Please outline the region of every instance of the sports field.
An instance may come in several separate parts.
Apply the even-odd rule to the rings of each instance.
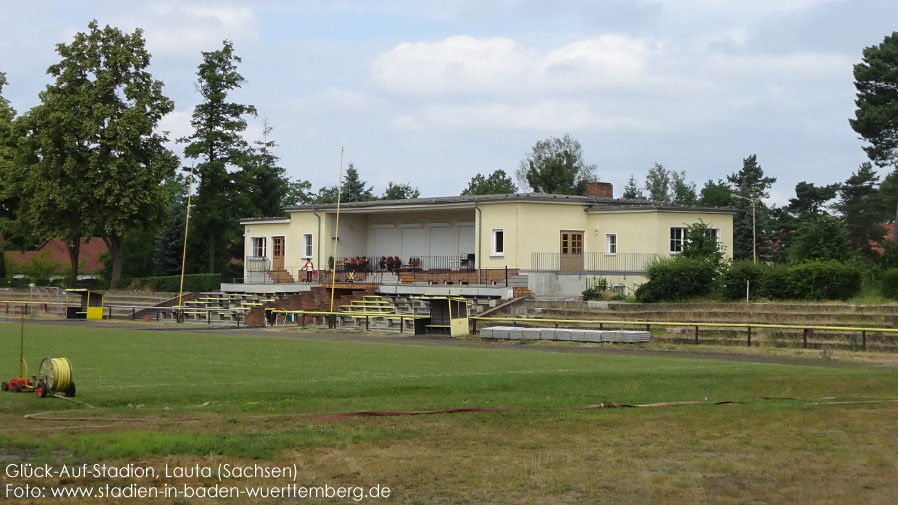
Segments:
[[[387,343],[375,335],[365,342],[296,338],[286,331],[260,335],[33,324],[26,326],[26,357],[33,368],[46,356],[66,356],[72,361],[78,403],[26,394],[0,394],[0,464],[18,463],[140,465],[146,467],[214,467],[220,463],[274,467],[297,464],[297,484],[391,488],[391,498],[364,502],[440,504],[469,503],[898,503],[898,367],[848,365],[813,366],[659,357],[522,351],[506,347],[485,348]],[[31,479],[32,485],[82,487],[138,482],[142,487],[171,484],[216,485],[217,477]],[[415,411],[460,408],[521,409],[513,412],[462,413],[409,416],[325,418],[324,414],[358,411]],[[17,374],[18,324],[0,324],[0,373],[5,381]],[[604,402],[639,404],[695,400],[745,402],[737,405],[697,405],[647,408],[567,409]],[[147,503],[222,503],[222,498],[151,498]],[[242,485],[276,485],[277,479],[252,477],[230,481]],[[44,499],[33,503],[105,503],[94,498]],[[27,480],[0,474],[0,484],[21,485]],[[282,503],[284,499],[242,499],[233,503]],[[355,503],[352,498],[310,501]],[[36,419],[22,416],[46,411]]]

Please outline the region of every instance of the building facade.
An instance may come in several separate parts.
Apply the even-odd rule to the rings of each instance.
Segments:
[[[407,284],[494,285],[508,282],[508,270],[514,276],[528,275],[528,287],[537,294],[562,294],[573,289],[583,290],[584,279],[601,277],[629,292],[645,279],[641,275],[652,261],[680,253],[684,243],[686,226],[702,221],[714,230],[725,256],[732,256],[733,212],[729,209],[696,208],[610,198],[610,185],[594,183],[588,196],[537,194],[516,194],[426,198],[395,201],[358,202],[341,205],[338,224],[337,205],[313,205],[285,208],[286,217],[243,220],[245,245],[245,285],[266,284],[300,284],[326,281],[333,269],[342,281]]]

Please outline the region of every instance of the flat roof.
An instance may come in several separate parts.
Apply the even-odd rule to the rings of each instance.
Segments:
[[[565,195],[538,193],[516,193],[510,194],[471,195],[406,199],[400,200],[381,200],[341,203],[340,210],[352,213],[374,210],[381,211],[398,211],[434,207],[445,209],[472,209],[479,203],[509,203],[526,202],[576,204],[587,206],[586,210],[591,212],[614,211],[658,211],[720,213],[734,214],[735,210],[731,208],[686,206],[643,200],[614,199],[606,197],[575,195]],[[333,204],[311,204],[288,207],[283,210],[287,213],[309,211],[335,211],[338,205]],[[240,224],[269,223],[285,220],[289,218],[282,216],[278,217],[247,218],[241,219]]]

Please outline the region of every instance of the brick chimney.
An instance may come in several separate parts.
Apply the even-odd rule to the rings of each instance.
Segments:
[[[611,183],[601,182],[587,182],[587,196],[593,196],[601,198],[613,198],[613,186]]]

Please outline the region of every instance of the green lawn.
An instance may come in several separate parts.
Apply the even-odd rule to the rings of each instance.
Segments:
[[[895,476],[898,440],[893,429],[898,403],[818,405],[821,397],[885,399],[898,397],[898,373],[895,368],[821,367],[668,358],[403,345],[295,339],[281,332],[268,337],[33,324],[26,327],[26,359],[35,369],[43,356],[70,358],[80,400],[97,408],[28,394],[0,394],[0,419],[29,429],[0,432],[0,451],[18,451],[40,460],[85,461],[165,458],[169,455],[309,461],[309,471],[323,477],[344,475],[334,453],[357,460],[355,477],[364,482],[389,481],[404,491],[405,503],[430,503],[430,497],[445,497],[447,503],[489,501],[504,503],[581,502],[603,495],[622,501],[717,502],[731,485],[748,489],[770,486],[767,480],[728,483],[717,491],[701,475],[778,475],[775,465],[808,465],[807,456],[822,457],[815,478],[797,486],[795,497],[817,497],[807,502],[828,502],[816,482],[845,483],[832,491],[834,502],[872,468]],[[527,408],[528,412],[323,420],[299,419],[308,415],[361,410],[422,410],[460,407]],[[642,403],[707,399],[745,401],[746,405],[574,411],[559,408],[602,402]],[[608,469],[609,458],[622,458],[608,478],[629,464],[650,483],[660,475],[666,479],[646,488],[585,478],[590,466]],[[0,375],[9,379],[17,373],[18,325],[0,323]],[[23,421],[22,414],[47,411],[59,416],[88,417],[93,421]],[[895,497],[894,483],[865,494],[869,502]],[[543,459],[540,475],[520,460]],[[419,475],[446,475],[443,482],[420,482]],[[105,422],[104,418],[142,418],[141,423]],[[484,472],[505,480],[482,482]],[[383,462],[398,455],[413,463]],[[794,400],[760,400],[761,396]]]

